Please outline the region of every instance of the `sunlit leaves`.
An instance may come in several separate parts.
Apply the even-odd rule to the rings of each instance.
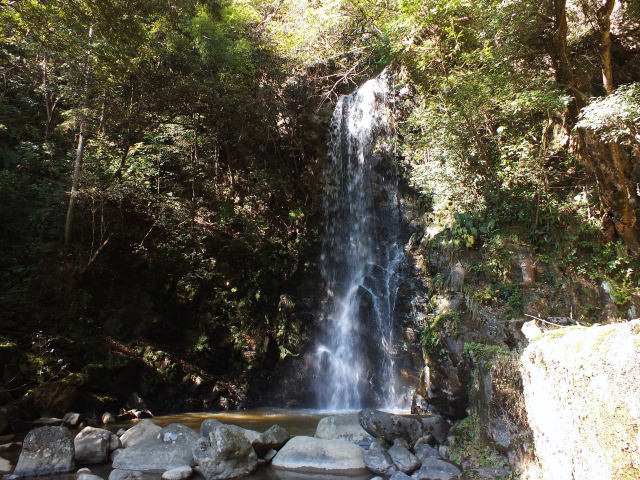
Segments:
[[[579,121],[575,128],[582,128],[591,130],[595,132],[608,142],[617,142],[629,145],[640,145],[640,82],[621,86],[613,93],[603,98],[596,98],[580,112]]]

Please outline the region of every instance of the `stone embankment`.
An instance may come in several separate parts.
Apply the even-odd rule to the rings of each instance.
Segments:
[[[139,478],[146,474],[160,474],[164,480],[179,480],[188,478],[196,473],[208,480],[220,480],[244,477],[269,464],[276,477],[282,479],[296,478],[306,474],[339,475],[366,479],[371,477],[395,480],[459,480],[477,477],[477,472],[465,472],[446,458],[441,443],[446,438],[450,423],[442,416],[408,417],[367,409],[356,414],[325,417],[319,422],[314,436],[291,436],[284,428],[274,425],[262,433],[208,419],[203,421],[198,432],[184,425],[176,423],[161,427],[149,419],[142,420],[129,429],[115,434],[102,428],[78,427],[75,436],[67,426],[43,426],[30,431],[25,439],[16,467],[4,480],[54,474],[76,472],[76,478],[82,480],[102,480],[87,467],[111,463],[112,469],[108,480],[129,480]]]

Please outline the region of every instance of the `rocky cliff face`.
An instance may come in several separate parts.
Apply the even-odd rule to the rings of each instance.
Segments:
[[[564,328],[545,333],[527,347],[522,356],[522,373],[527,414],[534,437],[536,451],[545,480],[640,479],[640,369],[640,321],[634,321],[604,326]]]

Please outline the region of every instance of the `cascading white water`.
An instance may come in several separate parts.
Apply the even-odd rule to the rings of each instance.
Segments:
[[[398,269],[403,253],[399,243],[400,219],[396,169],[393,162],[392,107],[393,98],[385,74],[367,82],[351,95],[341,97],[336,106],[331,125],[329,183],[324,202],[326,218],[322,244],[321,268],[327,290],[323,315],[325,328],[315,354],[315,387],[318,407],[331,410],[346,410],[372,406],[395,409],[399,400],[393,357],[393,327],[398,279]]]

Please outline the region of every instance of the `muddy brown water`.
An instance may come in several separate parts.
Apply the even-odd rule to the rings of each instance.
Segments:
[[[305,410],[262,409],[211,413],[205,412],[185,413],[154,417],[153,422],[161,426],[165,426],[171,423],[181,423],[199,432],[202,421],[210,418],[214,418],[224,423],[237,425],[241,427],[262,432],[271,426],[277,424],[287,429],[292,436],[299,435],[314,435],[318,421],[325,416],[347,414],[356,412],[333,413]],[[247,480],[367,480],[375,475],[348,475],[307,474],[273,470],[270,466],[262,466],[255,473],[243,478]],[[111,471],[110,464],[99,466],[88,466],[94,473],[106,479]],[[70,474],[35,477],[41,480],[74,480],[76,475]],[[161,473],[148,473],[143,476],[143,480],[161,480]],[[120,428],[128,428],[136,422],[110,426],[114,431]],[[195,474],[191,478],[197,480],[203,480],[202,476]],[[9,460],[15,465],[17,454]]]

